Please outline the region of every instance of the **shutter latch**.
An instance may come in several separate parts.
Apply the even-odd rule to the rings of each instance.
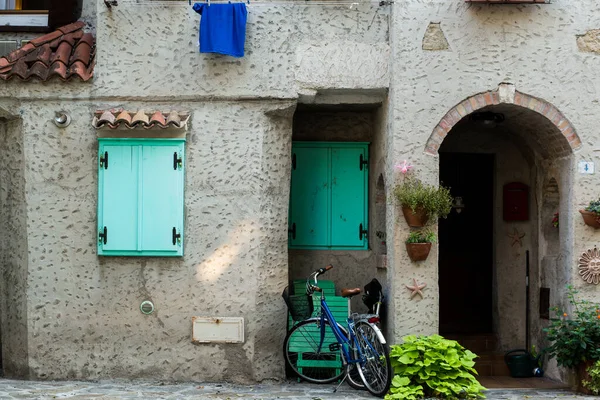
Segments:
[[[364,158],[362,154],[361,154],[359,158],[359,168],[362,172],[363,168],[364,165],[366,169],[368,166],[368,160]]]
[[[365,237],[368,233],[368,229],[363,229],[363,225],[362,222],[359,226],[359,240],[363,240],[363,235],[365,235]]]

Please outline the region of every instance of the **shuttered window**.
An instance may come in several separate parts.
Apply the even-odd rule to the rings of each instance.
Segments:
[[[183,256],[183,205],[184,167],[184,141],[179,139],[99,139],[99,188],[98,211],[98,254],[106,256]]]
[[[289,216],[289,248],[324,249],[368,249],[367,229],[368,179],[368,143],[311,142],[294,142],[292,152],[292,171]]]

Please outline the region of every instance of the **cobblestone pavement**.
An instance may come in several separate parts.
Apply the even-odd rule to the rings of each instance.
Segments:
[[[290,382],[267,384],[245,385],[224,384],[180,383],[174,384],[168,383],[137,381],[104,381],[94,382],[72,381],[27,381],[0,379],[0,399],[110,399],[200,399],[213,400],[260,399],[308,400],[375,399],[366,392],[356,391],[344,384],[337,393],[333,393],[334,385],[322,385],[300,384]],[[523,390],[518,389],[508,390],[495,389],[487,391],[486,396],[490,400],[503,399],[513,400],[556,399],[564,400],[575,399],[594,399],[595,397],[578,395],[567,390],[537,390],[533,389]]]

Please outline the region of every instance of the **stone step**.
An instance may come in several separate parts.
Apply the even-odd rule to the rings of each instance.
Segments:
[[[444,335],[445,338],[457,341],[464,347],[473,352],[479,355],[479,353],[496,351],[498,346],[498,342],[497,335],[492,333],[488,334],[475,334],[471,335],[461,334],[448,334]]]
[[[478,358],[475,359],[475,368],[480,376],[510,376],[510,372],[505,362],[503,352],[484,352],[478,354]]]

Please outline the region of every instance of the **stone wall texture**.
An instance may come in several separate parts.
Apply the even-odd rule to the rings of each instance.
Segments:
[[[97,64],[92,82],[0,82],[0,223],[11,228],[0,231],[1,266],[0,327],[4,373],[14,376],[51,379],[148,378],[207,381],[255,381],[284,378],[281,344],[285,333],[286,310],[279,293],[295,273],[287,251],[290,157],[295,107],[305,99],[328,98],[337,103],[356,103],[342,111],[355,114],[346,134],[331,137],[347,140],[367,125],[371,136],[370,191],[381,177],[383,184],[378,197],[385,210],[369,211],[385,225],[387,269],[378,270],[382,247],[359,254],[302,254],[302,265],[335,259],[355,270],[347,274],[359,285],[372,273],[383,281],[388,295],[386,332],[391,343],[406,334],[437,333],[439,318],[437,247],[423,263],[411,263],[403,246],[408,229],[391,194],[400,176],[395,166],[405,160],[414,165],[413,173],[428,183],[437,184],[439,175],[438,147],[453,130],[438,134],[444,118],[462,119],[460,104],[485,93],[497,93],[497,100],[483,106],[500,107],[501,99],[515,95],[511,107],[537,111],[538,117],[520,113],[510,126],[509,143],[489,150],[514,156],[515,147],[523,150],[517,164],[498,170],[498,178],[520,164],[517,176],[532,185],[534,219],[530,223],[536,285],[552,286],[551,305],[564,302],[564,283],[573,283],[587,299],[600,299],[599,288],[584,283],[577,275],[577,255],[598,243],[598,232],[584,225],[577,211],[598,195],[599,174],[583,175],[576,171],[578,161],[599,161],[597,124],[600,59],[593,51],[600,5],[595,1],[554,0],[552,4],[522,5],[469,4],[459,0],[409,0],[381,6],[376,2],[349,4],[250,3],[244,59],[197,52],[199,16],[184,2],[122,0],[109,11],[101,0],[85,0],[82,18],[97,40]],[[187,133],[185,203],[185,256],[177,259],[96,256],[97,134],[90,126],[94,110],[116,108],[192,112]],[[244,316],[246,335],[244,344],[191,344],[191,316]],[[541,231],[542,189],[549,178],[556,179],[560,195],[560,252],[549,252],[550,237]],[[440,24],[449,46],[445,51],[423,50],[423,39],[432,21]],[[414,278],[427,283],[423,298],[411,298],[405,286]],[[62,130],[50,122],[58,110],[67,110],[74,122]],[[141,300],[153,300],[157,312],[147,317],[138,311]],[[532,337],[541,341],[542,320],[532,321]],[[32,37],[25,34],[0,34],[0,39]],[[517,342],[520,332],[505,338],[507,346]],[[585,32],[590,32],[585,49],[580,42]],[[497,268],[514,268],[497,258]],[[560,113],[569,124],[552,121]],[[520,307],[512,302],[503,313]],[[550,376],[566,377],[555,369]]]

